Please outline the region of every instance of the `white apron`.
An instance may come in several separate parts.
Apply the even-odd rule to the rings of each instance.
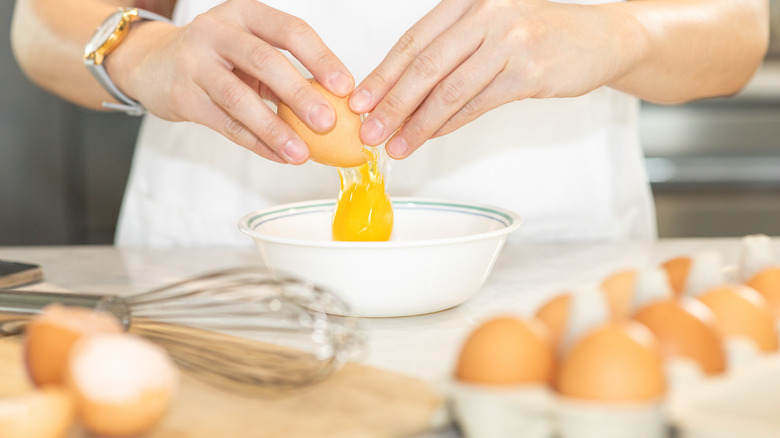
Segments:
[[[578,98],[529,100],[506,104],[443,138],[430,140],[409,158],[392,163],[387,190],[391,196],[415,196],[484,203],[514,210],[524,218],[524,225],[509,238],[513,240],[536,241],[650,239],[655,237],[654,212],[638,139],[637,125],[638,99],[605,87]],[[142,125],[119,221],[116,242],[119,246],[176,246],[251,245],[252,241],[237,230],[237,219],[251,211],[283,203],[336,197],[340,185],[336,169],[314,163],[296,166],[273,163],[242,149],[208,128],[192,123],[170,123],[148,115]],[[306,20],[349,69],[358,84],[382,59],[403,32],[438,3],[430,0],[400,1],[330,0],[270,0],[265,3]],[[217,0],[178,0],[173,21],[182,25],[221,1]]]

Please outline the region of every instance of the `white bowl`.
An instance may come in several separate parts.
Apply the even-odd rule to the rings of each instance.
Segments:
[[[239,222],[240,230],[253,238],[269,270],[276,275],[293,276],[332,290],[348,302],[355,316],[378,317],[406,316],[434,312],[458,305],[476,293],[484,283],[509,233],[520,226],[522,219],[515,213],[504,209],[483,205],[427,199],[393,198],[394,227],[390,242],[344,242],[332,240],[331,223],[335,200],[312,201],[283,205],[246,214]]]

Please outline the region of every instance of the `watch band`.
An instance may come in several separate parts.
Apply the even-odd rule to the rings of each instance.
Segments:
[[[167,18],[146,10],[135,8],[121,8],[109,16],[98,28],[90,41],[85,48],[84,57],[84,63],[88,69],[106,91],[120,103],[103,102],[103,107],[135,116],[140,116],[146,113],[145,108],[138,102],[129,97],[119,89],[111,79],[103,63],[106,57],[121,43],[129,29],[129,25],[134,21],[143,20],[170,22]]]

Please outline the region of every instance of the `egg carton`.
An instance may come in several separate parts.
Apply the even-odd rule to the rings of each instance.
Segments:
[[[615,404],[570,399],[555,393],[549,387],[540,385],[503,387],[451,382],[447,388],[450,412],[466,438],[504,438],[508,437],[541,438],[664,438],[673,436],[680,438],[775,438],[780,437],[780,353],[757,355],[743,343],[736,342],[732,350],[739,365],[723,375],[712,377],[704,377],[695,365],[684,360],[667,362],[670,387],[665,399],[646,402]]]

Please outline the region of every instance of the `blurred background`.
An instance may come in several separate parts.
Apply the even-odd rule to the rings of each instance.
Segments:
[[[13,59],[8,38],[14,1],[2,1],[0,5],[0,188],[0,245],[111,244],[140,120],[120,114],[98,113],[81,109],[65,102],[36,87],[26,79]],[[740,236],[752,233],[780,234],[780,0],[771,0],[772,28],[770,51],[761,69],[748,87],[736,97],[703,101],[677,106],[660,106],[642,103],[641,134],[656,203],[660,237]]]

